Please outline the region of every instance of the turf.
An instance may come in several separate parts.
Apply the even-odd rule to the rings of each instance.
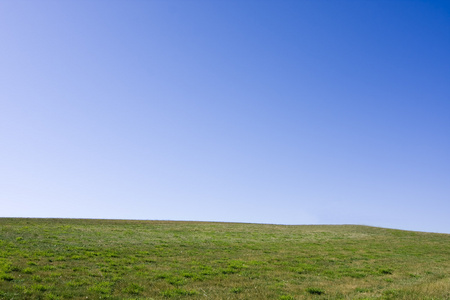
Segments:
[[[450,299],[450,235],[404,231],[363,226],[344,225],[340,226],[294,226],[224,223],[150,221],[58,219],[28,219],[0,218],[0,299],[293,299]]]

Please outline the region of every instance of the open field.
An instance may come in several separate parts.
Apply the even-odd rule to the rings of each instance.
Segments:
[[[450,299],[450,235],[414,232],[359,226],[293,226],[223,223],[151,221],[53,219],[22,219],[0,218],[0,299],[193,299]]]

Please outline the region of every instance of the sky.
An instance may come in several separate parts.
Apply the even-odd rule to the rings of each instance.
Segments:
[[[446,1],[360,1],[178,0],[13,1],[0,1],[0,217],[39,217],[217,221],[281,224],[357,224],[411,230],[450,233],[450,3]]]

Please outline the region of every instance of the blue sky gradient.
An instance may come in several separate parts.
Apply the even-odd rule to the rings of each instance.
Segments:
[[[404,229],[450,233],[450,3],[446,1],[98,1],[1,1],[0,11],[0,217],[19,217],[121,218],[250,222],[288,224],[361,224]]]

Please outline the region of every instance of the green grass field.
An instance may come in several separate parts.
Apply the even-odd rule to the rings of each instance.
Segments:
[[[231,299],[450,299],[450,235],[414,232],[361,226],[294,226],[223,223],[106,220],[44,219],[24,219],[0,218],[0,299]]]

